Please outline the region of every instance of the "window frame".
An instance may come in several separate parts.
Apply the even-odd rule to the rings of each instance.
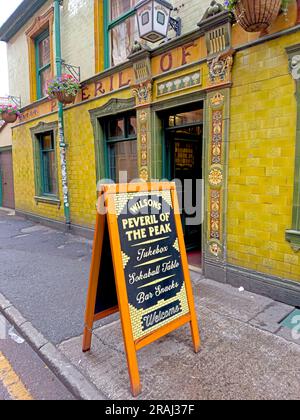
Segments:
[[[113,29],[120,24],[124,22],[128,19],[132,17],[136,14],[134,7],[117,18],[111,21],[111,0],[103,0],[104,6],[103,14],[104,20],[104,65],[105,69],[109,69],[109,68],[113,67],[111,57],[112,50],[111,41],[110,35],[112,30]]]
[[[39,146],[40,158],[40,166],[41,196],[46,197],[57,197],[57,193],[55,194],[46,191],[45,166],[44,163],[45,156],[43,156],[47,153],[51,153],[54,152],[55,167],[56,177],[56,190],[58,191],[57,167],[56,160],[55,140],[53,131],[49,131],[49,132],[42,133],[38,135]],[[53,144],[53,148],[47,149],[43,149],[42,142],[45,135],[50,135],[51,137],[51,141]],[[49,180],[49,176],[48,179],[48,185],[50,184]]]
[[[52,67],[51,58],[51,47],[50,50],[50,63],[42,67],[40,67],[39,51],[39,46],[41,42],[48,38],[50,43],[50,32],[48,28],[46,30],[42,32],[39,36],[35,38],[34,43],[35,41],[35,49],[36,71],[36,76],[37,96],[37,100],[41,99],[45,97],[43,94],[42,90],[41,77],[43,73],[43,72]]]
[[[31,102],[34,102],[38,100],[37,77],[36,49],[36,40],[40,35],[44,33],[48,30],[50,39],[50,53],[51,73],[51,77],[53,77],[55,73],[54,51],[54,47],[53,43],[54,41],[53,33],[54,27],[54,9],[52,5],[44,14],[35,18],[32,23],[30,27],[26,30],[25,34],[27,38],[28,52],[29,59],[30,97]]]
[[[56,205],[59,209],[61,205],[60,197],[59,199],[60,193],[59,183],[60,181],[58,169],[57,150],[57,146],[58,126],[56,122],[54,123],[48,123],[50,124],[42,123],[38,124],[37,126],[30,129],[33,143],[33,151],[34,171],[35,193],[34,198],[37,204],[42,203]],[[51,134],[53,140],[55,168],[56,184],[56,194],[50,194],[45,192],[43,174],[43,166],[41,140],[42,136],[47,135]]]

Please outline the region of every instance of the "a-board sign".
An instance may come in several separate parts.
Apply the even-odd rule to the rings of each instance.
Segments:
[[[190,323],[196,353],[200,348],[200,340],[192,289],[175,185],[171,183],[106,185],[102,186],[100,201],[102,205],[98,212],[97,217],[85,323],[83,351],[89,351],[91,346],[93,322],[119,311],[121,319],[133,396],[139,395],[141,389],[136,352],[147,345],[189,322]]]

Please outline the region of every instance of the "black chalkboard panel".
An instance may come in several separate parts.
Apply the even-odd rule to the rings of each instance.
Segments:
[[[133,331],[135,340],[139,339],[158,328],[179,317],[189,312],[187,302],[181,256],[179,248],[174,213],[171,202],[170,192],[140,194],[136,194],[132,197],[126,194],[122,194],[115,198],[120,211],[118,222],[124,270]],[[124,203],[123,208],[119,203]]]
[[[96,299],[95,312],[96,315],[112,308],[118,306],[117,294],[116,289],[113,262],[110,243],[108,228],[106,223],[104,236],[103,247],[101,258],[101,262],[100,267],[98,281],[98,286]]]

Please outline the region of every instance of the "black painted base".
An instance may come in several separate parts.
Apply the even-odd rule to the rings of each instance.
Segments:
[[[50,219],[29,213],[18,210],[16,210],[16,216],[23,217],[36,223],[39,223],[45,226],[65,232],[69,232],[75,235],[78,235],[90,240],[93,240],[94,236],[94,230],[91,228],[84,227],[72,224],[67,226],[66,223],[55,220]]]
[[[219,263],[219,266],[210,261],[206,260],[204,270],[204,276],[219,282],[229,284],[236,288],[241,287],[250,292],[261,295],[292,306],[300,307],[300,283],[293,281],[272,276],[231,265]]]

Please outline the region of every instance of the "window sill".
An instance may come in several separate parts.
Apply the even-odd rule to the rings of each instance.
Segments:
[[[291,243],[292,248],[297,252],[300,251],[300,231],[293,230],[289,230],[287,231],[286,232],[286,240]]]
[[[40,203],[54,205],[58,207],[59,209],[61,206],[61,202],[58,198],[54,197],[40,196],[35,196],[34,198],[36,202],[37,206]]]

